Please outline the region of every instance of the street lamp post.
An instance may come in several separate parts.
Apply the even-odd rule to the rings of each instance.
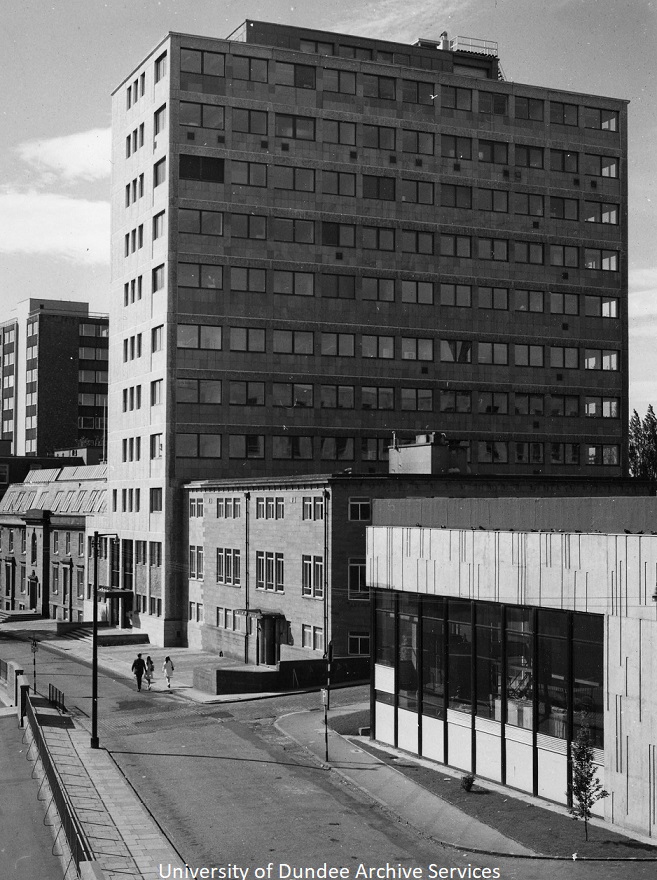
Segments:
[[[115,533],[100,533],[95,530],[93,540],[93,601],[92,624],[92,710],[90,748],[99,749],[98,724],[98,599],[98,542],[100,537],[119,538]]]

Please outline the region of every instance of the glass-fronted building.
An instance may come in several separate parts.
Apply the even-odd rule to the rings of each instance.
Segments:
[[[583,721],[589,726],[597,760],[602,765],[604,744],[603,615],[591,614],[385,590],[375,590],[375,660],[373,734],[376,739],[472,773],[556,801],[565,802],[568,776],[569,746]]]
[[[652,837],[657,836],[657,550],[657,497],[636,498],[535,497],[374,499],[368,536],[366,578],[373,595],[371,731],[375,740],[466,773],[564,805],[568,803],[573,747],[583,722],[589,727],[598,779],[610,796],[598,802],[593,812],[612,824]]]

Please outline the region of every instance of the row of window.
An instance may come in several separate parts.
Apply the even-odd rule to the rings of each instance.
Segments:
[[[410,128],[362,123],[359,132],[358,123],[278,112],[273,114],[273,133],[276,137],[293,140],[340,144],[344,146],[427,155],[434,155],[436,133]],[[180,101],[180,124],[186,127],[222,131],[226,129],[226,108],[222,105]],[[232,108],[230,117],[232,132],[266,137],[272,133],[272,124],[267,110]],[[448,158],[472,159],[472,138],[438,133],[441,156]],[[508,141],[494,142],[480,137],[479,160],[508,164]],[[517,144],[514,164],[523,167],[543,167],[543,148]],[[549,166],[552,171],[578,171],[577,153],[553,147]],[[157,135],[163,108],[155,114],[154,127]],[[568,157],[575,156],[574,160],[558,157],[565,152]],[[318,121],[322,128],[318,132]],[[592,169],[591,174],[599,174]]]
[[[120,492],[116,489],[112,489],[112,512],[137,513],[141,511],[141,492],[139,488],[123,488]],[[159,487],[149,488],[149,513],[161,512],[163,509],[163,490]]]
[[[510,393],[504,392],[474,391],[475,406],[473,410],[473,392],[413,387],[334,385],[319,385],[317,404],[320,408],[356,409],[357,388],[360,392],[359,408],[363,410],[433,411],[436,402],[440,413],[486,413],[580,417],[580,395],[550,394],[545,405],[546,394],[515,392],[513,407],[509,409]],[[316,402],[315,386],[311,383],[273,383],[268,396],[265,382],[234,380],[229,382],[229,405],[313,408]],[[177,384],[177,402],[182,403],[222,403],[222,380],[178,379]],[[584,417],[620,418],[620,398],[586,395],[581,398]],[[551,347],[552,366],[569,362],[570,350]],[[203,389],[205,383],[211,383],[213,387],[212,402]],[[267,518],[273,515],[273,500],[267,499]],[[281,519],[285,512],[283,507],[275,515]],[[490,357],[500,355],[492,348]],[[261,515],[257,506],[256,516]]]
[[[270,290],[279,295],[313,296],[320,295],[324,298],[355,299],[358,294],[363,301],[396,302],[412,304],[471,307],[473,302],[473,285],[449,282],[422,281],[376,276],[359,276],[351,274],[316,274],[312,272],[233,266],[229,268],[210,264],[178,263],[178,285],[187,289],[222,290],[226,285],[234,292],[264,293]],[[517,311],[540,312],[549,311],[553,314],[579,315],[581,309],[579,296],[575,293],[564,293],[518,288],[510,293],[509,287],[479,285],[477,301],[479,308],[502,310],[513,308]],[[585,294],[583,301],[583,313],[588,317],[618,318],[618,298],[608,295]],[[553,246],[549,254],[553,264],[563,266],[563,262],[572,260],[570,246]]]
[[[360,461],[387,461],[388,455],[389,439],[372,437],[321,437],[320,442],[320,461],[355,461],[356,449],[360,448]],[[176,457],[199,458],[220,458],[222,454],[222,434],[194,434],[178,433],[176,437]],[[271,456],[273,460],[304,460],[309,461],[314,459],[314,438],[310,436],[285,436],[271,436]],[[265,435],[232,435],[228,435],[228,457],[232,459],[265,459]],[[481,463],[508,463],[510,453],[518,463],[528,461],[519,453],[509,452],[510,443],[503,441],[475,441],[474,447],[477,451],[477,460]],[[580,465],[580,443],[555,443],[539,444],[540,448],[547,447],[546,461],[553,464]],[[584,452],[583,463],[589,465],[619,465],[619,449],[617,445],[583,444]],[[606,398],[595,398],[592,407],[601,408],[605,406]],[[516,441],[517,449],[528,447],[529,441]],[[491,408],[500,405],[500,400],[491,397]]]
[[[364,359],[396,359],[435,362],[437,352],[441,363],[469,364],[473,363],[557,368],[618,371],[619,367],[619,351],[611,349],[578,348],[574,346],[563,346],[447,339],[438,340],[420,337],[400,337],[398,343],[393,335],[360,334],[360,355]],[[272,353],[345,357],[355,357],[357,353],[357,334],[324,332],[320,333],[319,346],[315,352],[315,333],[311,331],[273,329],[271,333],[271,349]],[[177,341],[179,349],[195,349],[202,348],[222,350],[222,328],[179,323]],[[229,331],[229,351],[263,353],[266,349],[264,329],[231,327]],[[180,380],[183,395],[187,387],[185,383],[192,380]],[[248,384],[243,388],[248,395]],[[476,350],[476,362],[472,357]]]
[[[193,459],[206,458],[222,458],[222,434],[182,432],[176,434],[176,457]],[[310,436],[297,436],[283,435],[272,437],[272,457],[278,460],[312,460],[314,439]],[[229,434],[228,439],[228,458],[233,459],[265,459],[265,435],[257,434]],[[321,441],[321,461],[353,461],[356,441],[353,437],[323,437]],[[364,461],[388,461],[389,438],[359,437],[360,458]]]
[[[436,98],[440,95],[440,106],[444,109],[507,116],[510,112],[510,96],[502,92],[458,87],[446,85],[438,86],[433,82],[386,76],[302,64],[277,61],[272,82],[279,85],[305,89],[317,89],[317,74],[319,70],[321,88],[326,92],[354,95],[360,92],[363,96],[384,100],[401,100],[405,104],[423,104],[435,107]],[[180,56],[182,90],[211,93],[220,91],[218,83],[212,81],[226,76],[225,54],[184,48]],[[551,124],[577,126],[581,123],[586,129],[618,131],[619,116],[618,111],[550,100],[548,118]],[[270,81],[270,62],[266,59],[233,55],[230,64],[229,79],[266,83]],[[546,102],[542,99],[514,95],[515,118],[539,121],[544,121]],[[358,57],[364,60],[372,60],[372,50],[361,47],[353,47],[354,55],[343,57]],[[390,64],[392,54],[378,50],[378,59]],[[397,63],[410,64],[410,56],[402,55]],[[340,46],[341,54],[348,48]]]
[[[313,168],[230,159],[230,176],[226,179],[224,158],[181,154],[179,158],[179,179],[193,181],[265,188],[269,185],[275,189],[313,193],[319,191],[331,195],[356,196],[354,173],[321,170],[321,190],[317,183],[317,169]],[[397,193],[395,177],[364,175],[359,197],[395,201]],[[617,179],[619,175],[619,157],[585,154],[582,169],[587,176]],[[480,141],[476,155],[480,162],[507,165],[509,161],[507,142]],[[472,159],[472,140],[465,137],[442,136],[445,143],[443,155],[459,161]],[[577,153],[551,149],[550,154],[549,170],[578,173],[579,158]],[[522,147],[516,144],[516,166],[538,169],[544,168],[544,149],[537,147]],[[418,192],[412,188],[410,180],[406,189],[400,188],[400,193],[419,203],[431,204],[426,187]],[[154,167],[154,187],[166,180],[166,159],[161,159]]]
[[[447,233],[409,229],[323,221],[321,231],[321,245],[334,248],[355,248],[426,255],[438,255],[442,257],[540,265],[548,264],[555,267],[617,272],[620,267],[620,255],[617,249],[546,243],[539,241],[514,241],[507,238]],[[223,266],[192,263],[178,263],[178,283],[181,287],[220,289],[224,287]],[[274,293],[314,296],[314,273],[274,270]],[[265,292],[266,274],[264,269],[235,267],[231,269],[231,289],[255,292]],[[297,243],[312,243],[296,237]]]
[[[555,465],[577,465],[581,463],[591,466],[619,466],[620,460],[619,446],[615,444],[582,444],[584,461],[580,462],[580,444],[553,442],[546,443],[530,441],[478,441],[478,463],[508,464],[512,460],[515,464],[540,465],[547,463]]]
[[[83,532],[77,533],[77,541],[70,531],[62,532],[55,530],[52,534],[52,553],[57,556],[61,552],[66,556],[72,556],[72,546],[77,547],[77,556],[84,556],[84,536]],[[7,552],[13,553],[15,549],[22,554],[27,554],[27,537],[25,528],[17,530],[11,528],[6,530],[7,536]],[[33,532],[31,547],[32,562],[36,562],[37,539]],[[18,531],[20,549],[15,548],[15,531]],[[2,550],[4,529],[0,529],[0,553]]]

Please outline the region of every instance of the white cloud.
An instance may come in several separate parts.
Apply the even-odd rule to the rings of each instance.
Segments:
[[[61,195],[35,192],[13,192],[0,193],[0,252],[42,255],[50,255],[83,264],[104,264],[109,262],[110,230],[110,206],[108,202],[77,199]]]
[[[462,19],[470,7],[474,6],[473,0],[439,0],[430,4],[423,0],[412,0],[405,2],[398,0],[368,0],[352,4],[354,9],[339,21],[331,21],[331,30],[344,33],[360,33],[372,38],[381,38],[393,41],[410,42],[420,37],[437,38],[445,29],[449,30],[450,18],[458,14]]]
[[[41,173],[46,180],[51,180],[54,175],[66,182],[81,180],[93,181],[109,177],[111,169],[111,129],[94,129],[70,135],[46,139],[37,139],[24,142],[16,148],[20,158]]]

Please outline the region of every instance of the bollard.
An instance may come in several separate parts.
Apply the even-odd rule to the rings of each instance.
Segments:
[[[17,678],[17,684],[19,692],[16,705],[17,705],[17,713],[19,720],[19,727],[23,728],[25,717],[27,713],[27,702],[30,690],[30,683],[26,676],[22,675]]]

